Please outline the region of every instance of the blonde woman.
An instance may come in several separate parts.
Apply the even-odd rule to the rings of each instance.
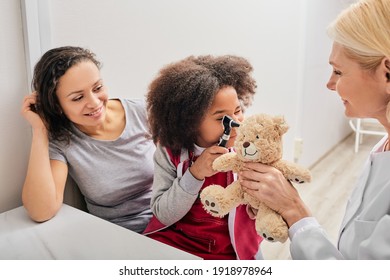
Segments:
[[[242,185],[246,187],[247,192],[258,197],[282,215],[288,224],[291,243],[291,255],[293,259],[390,259],[390,152],[388,136],[385,136],[372,150],[362,173],[349,200],[341,227],[337,247],[328,239],[323,229],[318,223],[293,187],[285,181],[280,172],[267,166],[256,164],[248,164],[249,171],[241,172],[240,177]],[[329,62],[334,69],[326,87],[338,93],[345,107],[345,113],[347,117],[376,118],[390,133],[390,0],[362,0],[343,11],[335,21],[329,26],[328,33],[334,42]]]

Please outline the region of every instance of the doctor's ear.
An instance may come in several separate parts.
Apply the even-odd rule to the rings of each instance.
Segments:
[[[388,58],[384,58],[384,64],[385,66],[387,71],[386,74],[387,81],[390,81],[390,59]]]

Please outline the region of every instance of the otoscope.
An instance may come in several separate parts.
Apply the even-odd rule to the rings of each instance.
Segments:
[[[218,145],[219,146],[225,147],[226,145],[226,144],[230,138],[230,134],[232,126],[233,127],[239,127],[240,125],[240,124],[236,122],[230,117],[226,115],[225,114],[222,120],[222,124],[224,128],[224,130],[223,134],[220,138]]]

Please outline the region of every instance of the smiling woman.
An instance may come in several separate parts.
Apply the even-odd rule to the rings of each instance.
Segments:
[[[331,241],[295,188],[286,182],[279,171],[259,164],[247,163],[247,170],[240,173],[241,184],[248,193],[256,197],[281,214],[289,226],[289,234],[291,242],[290,250],[293,259],[390,259],[390,178],[388,170],[390,163],[390,154],[388,150],[388,135],[390,131],[390,40],[390,0],[360,0],[341,13],[329,27],[328,31],[333,43],[330,60],[333,70],[327,85],[329,89],[338,93],[345,107],[345,114],[350,117],[375,118],[383,127],[387,134],[373,147],[350,197],[345,212],[337,242],[337,248]],[[343,180],[332,180],[339,187]],[[262,181],[261,185],[255,181]]]
[[[107,90],[100,76],[100,72],[96,65],[90,61],[83,61],[69,69],[61,78],[61,83],[58,84],[56,94],[64,115],[81,131],[88,135],[98,139],[107,140],[113,140],[120,136],[125,126],[124,117],[125,113],[121,108],[119,100],[108,100]]]
[[[23,203],[32,219],[39,221],[46,221],[55,215],[63,203],[65,185],[68,173],[74,179],[85,199],[88,211],[92,214],[137,232],[143,231],[151,216],[150,204],[151,188],[153,177],[153,163],[152,159],[155,148],[153,141],[146,137],[148,130],[145,103],[139,100],[119,99],[109,99],[106,88],[100,74],[100,64],[89,50],[77,47],[60,47],[46,52],[35,66],[33,81],[34,92],[24,98],[21,112],[25,119],[31,124],[33,133],[29,163],[22,195]]]

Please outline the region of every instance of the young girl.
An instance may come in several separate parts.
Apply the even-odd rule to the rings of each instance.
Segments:
[[[152,238],[206,259],[253,259],[257,257],[261,238],[256,234],[253,221],[249,219],[245,206],[240,206],[223,218],[215,218],[205,212],[199,198],[200,191],[211,183],[226,186],[234,180],[232,172],[215,172],[212,168],[212,162],[219,156],[228,152],[228,148],[232,146],[236,135],[235,129],[232,130],[230,139],[227,143],[227,148],[216,146],[223,132],[222,119],[226,114],[238,122],[243,121],[243,108],[250,105],[256,86],[254,79],[250,75],[253,69],[247,60],[234,56],[204,56],[196,57],[192,56],[175,63],[171,64],[162,69],[156,79],[151,83],[147,97],[148,118],[153,139],[158,145],[154,156],[155,170],[151,207],[154,215],[144,233]]]

